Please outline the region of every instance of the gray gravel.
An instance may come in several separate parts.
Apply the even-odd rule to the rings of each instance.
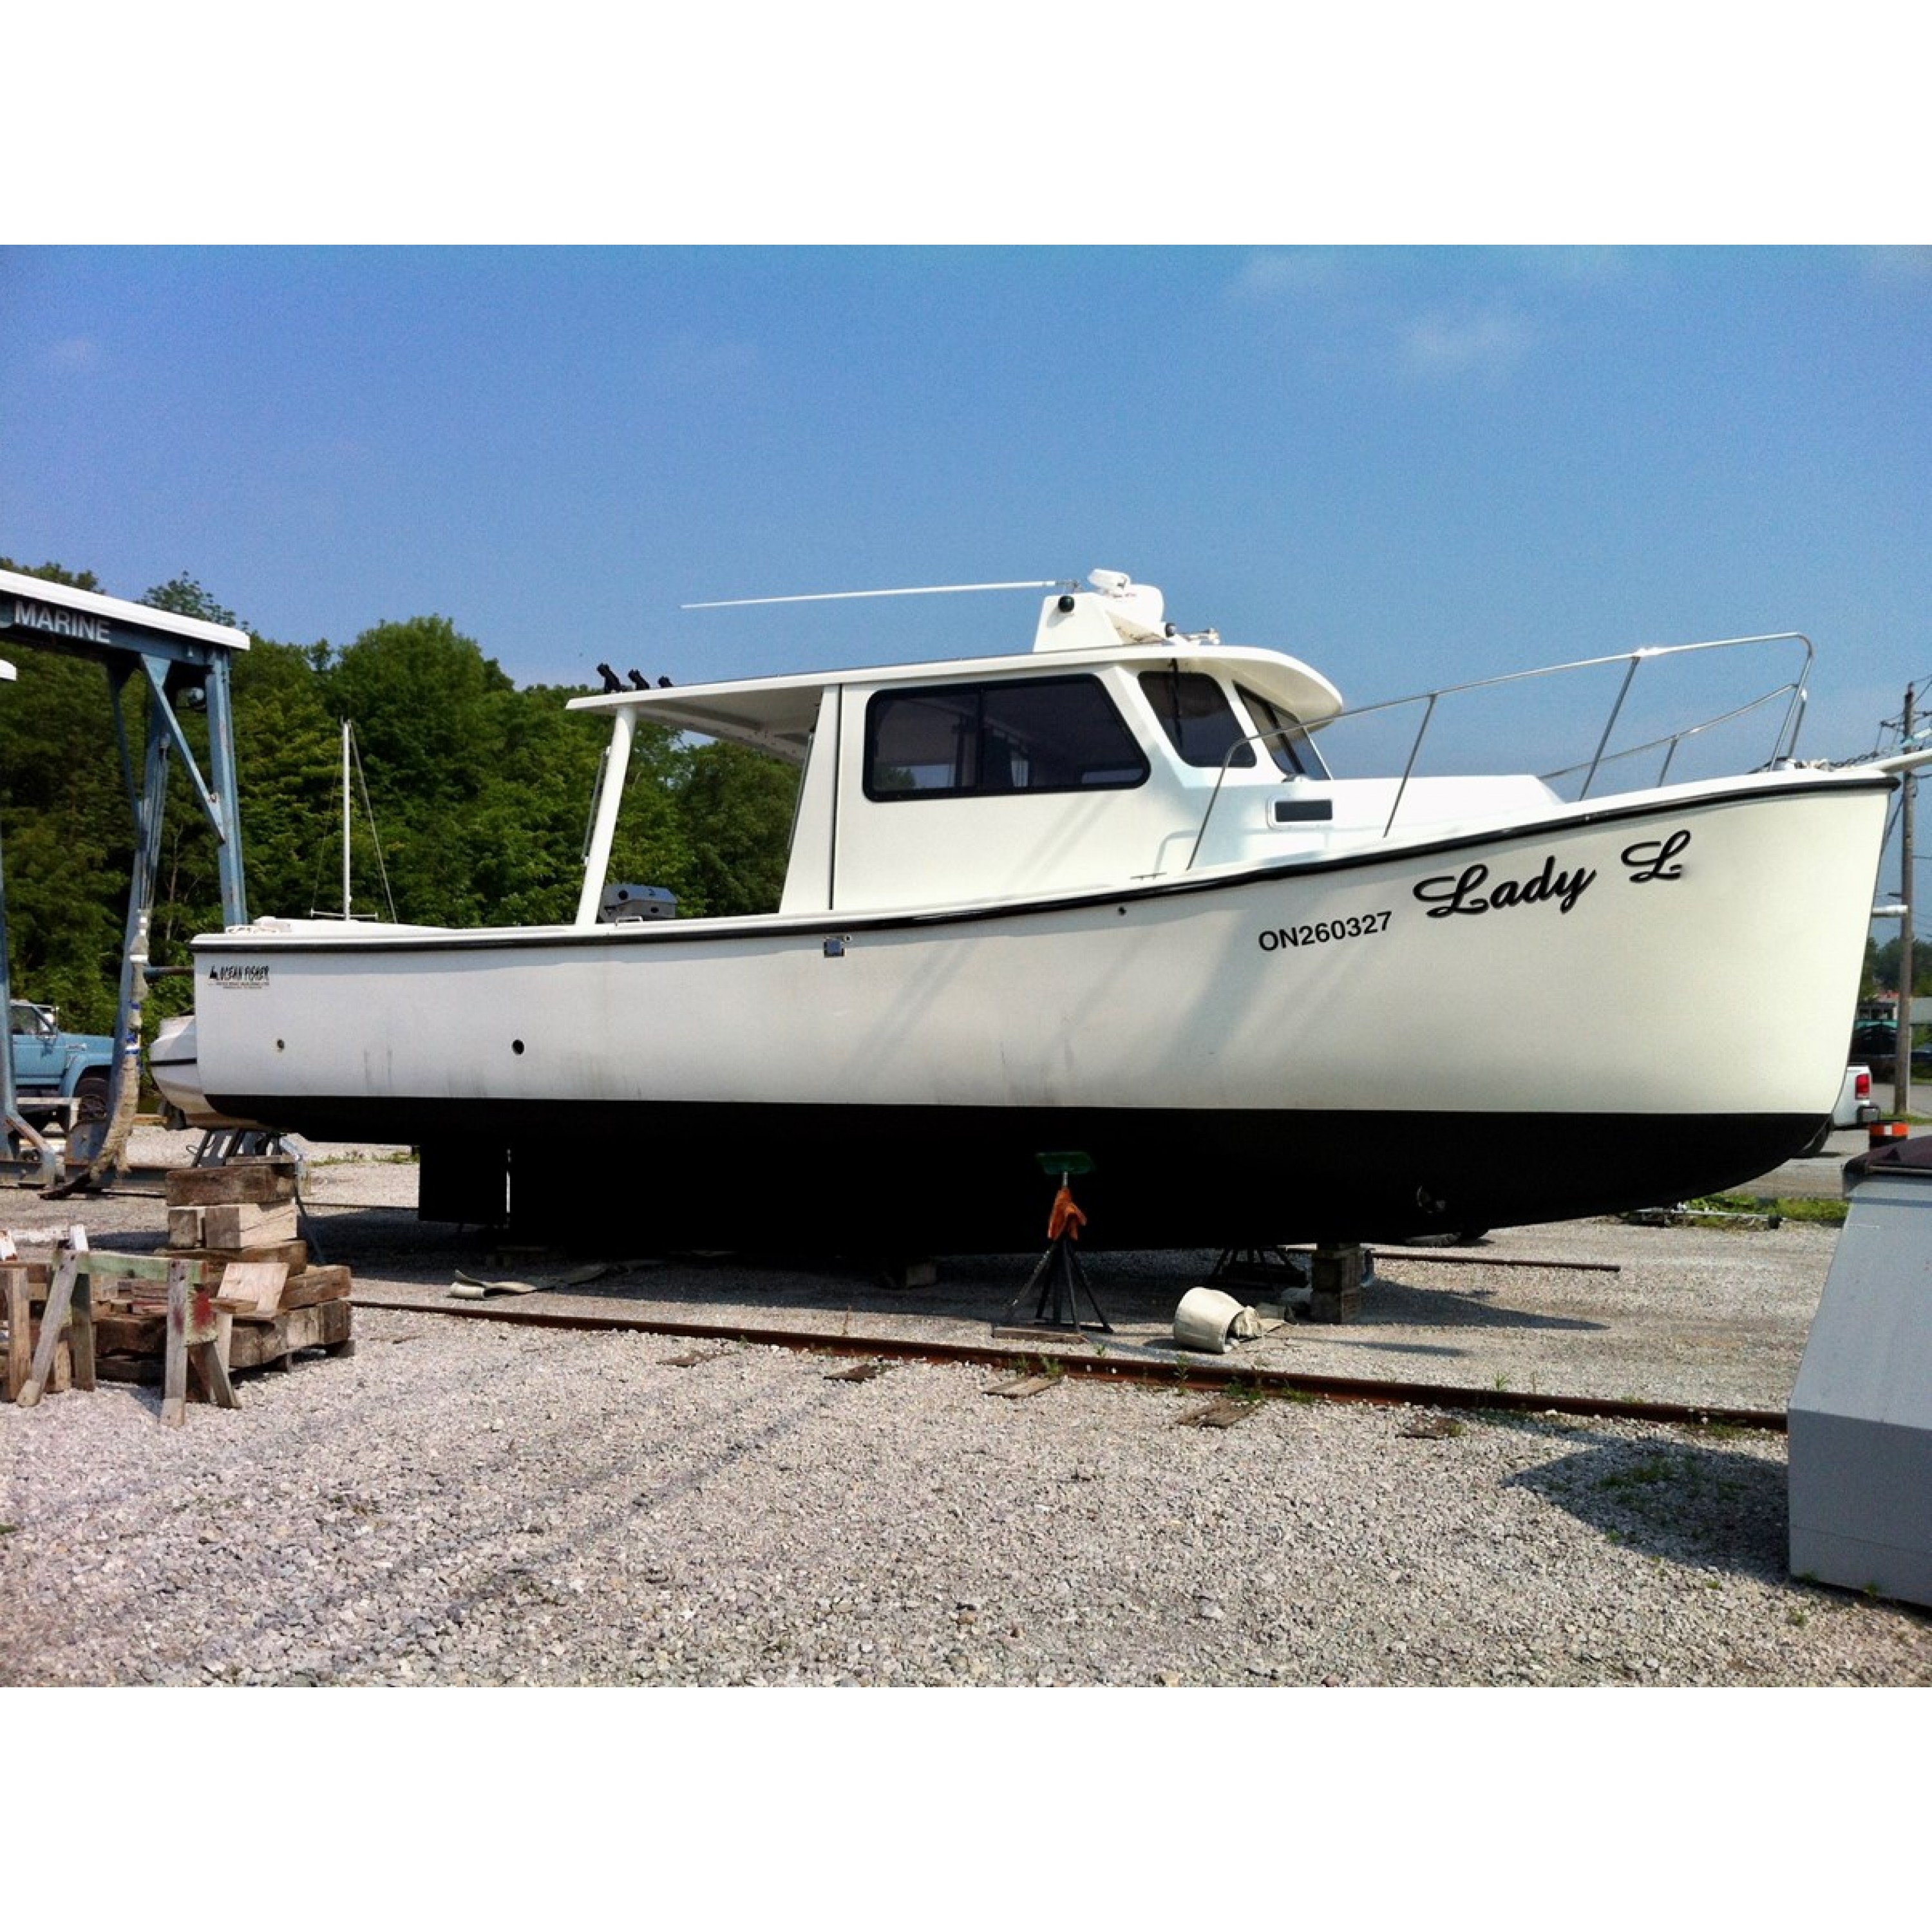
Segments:
[[[865,1382],[828,1379],[829,1358],[736,1346],[678,1367],[689,1345],[637,1334],[558,1336],[374,1310],[359,1312],[356,1354],[250,1382],[241,1412],[196,1408],[178,1432],[159,1429],[152,1394],[117,1389],[1,1411],[0,1626],[10,1631],[0,1682],[14,1684],[1914,1684],[1932,1681],[1932,1625],[1920,1613],[1788,1580],[1780,1438],[1475,1418],[1270,1400],[1225,1431],[1179,1426],[1200,1397],[1063,1382],[1029,1400],[991,1398],[991,1372],[901,1365]]]
[[[325,1240],[357,1270],[356,1352],[245,1379],[239,1412],[194,1406],[182,1430],[160,1429],[157,1391],[110,1387],[0,1414],[0,1684],[1917,1684],[1932,1682],[1932,1616],[1787,1576],[1784,1442],[1776,1435],[1268,1400],[1228,1430],[1183,1426],[1204,1397],[1064,1378],[1030,1400],[995,1399],[996,1370],[900,1365],[863,1382],[830,1378],[840,1359],[748,1345],[512,1329],[434,1313],[452,1265],[484,1262],[406,1216],[414,1170],[377,1160],[316,1165],[308,1188]],[[1754,1235],[1582,1223],[1498,1235],[1490,1257],[1616,1258],[1618,1273],[1390,1263],[1354,1327],[1285,1330],[1250,1360],[1342,1372],[1781,1407],[1834,1238],[1816,1228]],[[915,1302],[838,1270],[652,1267],[568,1304],[656,1318],[761,1313],[770,1326],[974,1339],[1016,1286],[1012,1259],[946,1266],[939,1290]],[[1094,1258],[1128,1352],[1150,1348],[1198,1258]],[[20,1196],[15,1227],[74,1213],[108,1245],[153,1245],[161,1220],[158,1184],[56,1209]]]

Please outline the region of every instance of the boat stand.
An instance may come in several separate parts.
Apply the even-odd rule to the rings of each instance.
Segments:
[[[1070,1184],[1072,1173],[1092,1172],[1093,1162],[1087,1156],[1053,1154],[1036,1156],[1043,1170],[1059,1172],[1059,1185],[1049,1218],[1049,1243],[1024,1286],[1008,1304],[998,1326],[1010,1323],[1018,1306],[1037,1288],[1038,1294],[1029,1327],[1076,1333],[1096,1328],[1108,1334],[1115,1332],[1098,1306],[1073,1244],[1086,1216],[1073,1202]],[[1087,1321],[1078,1312],[1083,1298],[1094,1318]]]
[[[1295,1254],[1282,1246],[1222,1250],[1206,1284],[1223,1289],[1235,1287],[1261,1291],[1258,1299],[1285,1304],[1297,1295],[1306,1297],[1312,1286],[1312,1270],[1308,1257]]]
[[[1010,1323],[1016,1309],[1037,1286],[1040,1292],[1029,1327],[1076,1333],[1095,1329],[1109,1334],[1115,1332],[1099,1307],[1068,1233],[1056,1236],[1041,1257],[1025,1286],[1007,1306],[1000,1326]],[[1090,1321],[1081,1317],[1078,1307],[1082,1298],[1093,1315]]]

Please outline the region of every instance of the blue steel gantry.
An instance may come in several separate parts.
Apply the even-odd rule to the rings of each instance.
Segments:
[[[0,569],[0,647],[42,650],[100,662],[107,674],[122,771],[134,816],[136,838],[121,966],[116,1062],[104,1135],[70,1137],[64,1192],[99,1184],[116,1167],[136,1111],[148,932],[158,871],[170,752],[178,753],[197,805],[214,833],[224,925],[248,921],[237,798],[230,668],[235,653],[249,647],[248,635],[241,630]],[[0,1100],[8,1153],[18,1160],[28,1144],[38,1150],[44,1174],[49,1167],[44,1143],[20,1116],[10,1053],[0,1054]],[[192,694],[199,694],[208,720],[208,772],[204,776],[182,728],[178,706]],[[147,697],[146,742],[138,772],[130,742],[128,713],[130,686]],[[0,874],[0,1006],[11,1000],[3,874]]]

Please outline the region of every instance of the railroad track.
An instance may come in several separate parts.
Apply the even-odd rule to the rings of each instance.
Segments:
[[[1688,1426],[1718,1426],[1786,1433],[1786,1415],[1780,1411],[1554,1394],[1444,1384],[1307,1374],[1188,1355],[1154,1359],[1142,1354],[1070,1354],[1053,1351],[1060,1331],[1042,1331],[1040,1348],[850,1336],[745,1325],[670,1320],[611,1312],[594,1314],[488,1302],[429,1306],[419,1299],[392,1300],[356,1290],[356,1305],[404,1312],[544,1329],[596,1332],[630,1331],[683,1340],[784,1348],[803,1353],[1014,1370],[1037,1364],[1048,1372],[1120,1385],[1302,1398],[1506,1414],[1569,1415],[1594,1419],[1651,1422]]]

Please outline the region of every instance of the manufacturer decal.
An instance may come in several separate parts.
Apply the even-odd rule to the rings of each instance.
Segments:
[[[256,988],[267,986],[270,981],[271,967],[266,964],[243,964],[216,966],[210,970],[208,982],[211,986],[226,988]]]

